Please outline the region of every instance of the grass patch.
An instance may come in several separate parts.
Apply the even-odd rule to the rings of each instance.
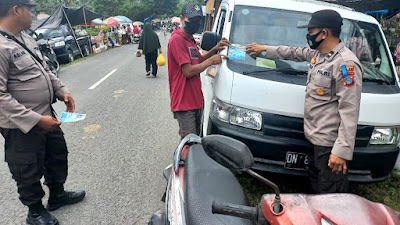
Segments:
[[[350,183],[350,193],[353,193],[375,202],[379,202],[387,205],[397,211],[400,211],[400,171],[395,169],[387,180],[381,182],[371,183]],[[276,183],[280,187],[281,193],[307,193],[309,189],[309,183],[307,177],[301,177],[259,172],[265,177]],[[246,174],[236,174],[237,177],[245,192],[249,199],[251,205],[254,206],[258,204],[263,194],[269,193],[273,193],[273,190],[257,180]]]

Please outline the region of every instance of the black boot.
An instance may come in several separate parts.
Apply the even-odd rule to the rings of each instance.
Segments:
[[[43,206],[41,202],[40,202],[28,207],[30,208],[29,209],[28,215],[26,219],[27,224],[34,225],[57,225],[59,224],[57,219],[46,210]]]
[[[46,209],[50,211],[53,211],[63,206],[77,203],[81,201],[82,201],[85,196],[85,191],[81,190],[73,192],[67,192],[62,188],[58,187],[56,188],[50,188],[50,196],[48,200],[48,205],[47,203]]]

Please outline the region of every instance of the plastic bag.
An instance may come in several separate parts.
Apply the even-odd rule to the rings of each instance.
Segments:
[[[156,62],[157,66],[164,66],[166,65],[166,61],[162,53],[160,53],[157,58]]]

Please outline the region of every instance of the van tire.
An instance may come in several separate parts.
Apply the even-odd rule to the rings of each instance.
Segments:
[[[84,56],[88,56],[90,53],[90,51],[88,45],[84,45],[83,50],[83,54]]]
[[[74,57],[72,51],[70,50],[68,50],[68,55],[67,62],[69,63],[74,61]]]

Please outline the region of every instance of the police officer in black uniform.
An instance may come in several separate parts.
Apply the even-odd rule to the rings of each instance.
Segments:
[[[5,160],[8,164],[12,177],[16,181],[21,202],[30,208],[26,220],[28,224],[39,225],[55,225],[59,223],[48,211],[55,210],[62,206],[79,202],[85,197],[85,191],[68,192],[64,190],[64,184],[66,180],[68,167],[67,162],[67,156],[68,152],[63,133],[60,127],[60,122],[55,117],[51,104],[55,98],[65,102],[68,112],[73,112],[75,108],[74,101],[68,90],[50,70],[45,63],[34,39],[22,32],[31,27],[32,17],[31,8],[37,5],[29,0],[0,0],[0,132],[5,140]],[[42,204],[44,193],[40,181],[43,175],[45,179],[45,184],[49,187],[50,193],[46,210]]]

